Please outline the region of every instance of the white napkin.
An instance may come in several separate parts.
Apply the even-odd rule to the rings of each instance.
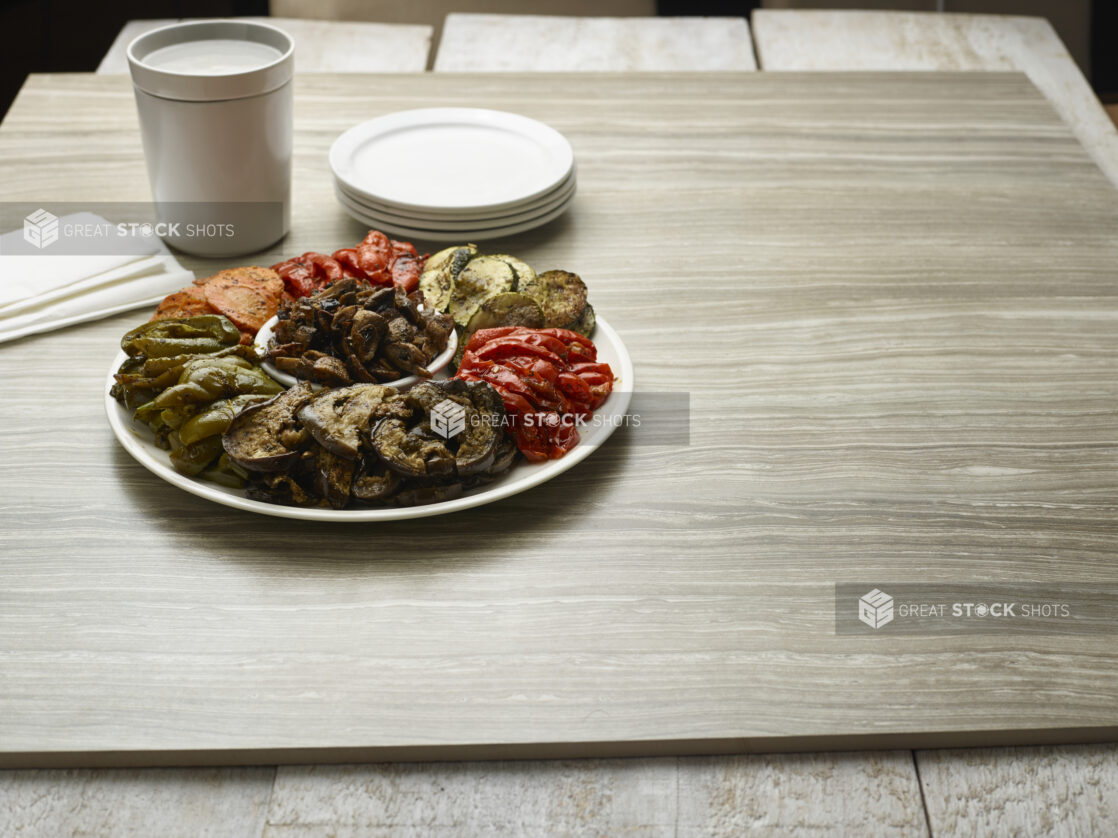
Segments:
[[[195,275],[182,268],[160,240],[154,236],[136,240],[132,254],[83,256],[44,253],[29,255],[13,255],[11,244],[22,236],[21,229],[0,235],[0,342],[101,318],[134,308],[156,304],[165,296],[191,283]],[[88,212],[60,218],[60,223],[110,223]]]

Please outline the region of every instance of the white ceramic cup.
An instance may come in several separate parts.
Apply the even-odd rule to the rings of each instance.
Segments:
[[[294,67],[294,45],[291,36],[272,25],[238,20],[216,20],[175,24],[143,34],[130,43],[127,53],[136,98],[147,167],[162,238],[173,247],[198,256],[217,257],[241,255],[262,250],[279,241],[289,230],[293,116],[291,79]]]

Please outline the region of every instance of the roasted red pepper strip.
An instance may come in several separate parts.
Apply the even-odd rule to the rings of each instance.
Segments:
[[[366,278],[364,272],[359,266],[357,262],[357,250],[354,248],[345,248],[334,252],[332,258],[342,266],[346,275],[363,279]]]
[[[405,241],[391,240],[390,243],[392,250],[397,257],[408,255],[418,258],[418,254],[413,243]]]
[[[421,271],[421,262],[417,256],[405,253],[396,256],[391,267],[391,273],[393,285],[409,294],[418,288]]]
[[[296,258],[271,266],[284,282],[287,293],[294,297],[302,297],[307,296],[314,291],[316,286],[312,267],[300,259]]]
[[[393,257],[392,244],[386,235],[378,231],[370,231],[363,241],[356,246],[357,257],[356,262],[367,280],[374,284],[391,285],[392,281],[390,270]]]
[[[512,431],[518,447],[529,461],[536,462],[561,457],[579,442],[576,419],[585,419],[604,402],[612,389],[614,378],[610,365],[596,362],[596,346],[586,338],[568,330],[556,329],[535,330],[522,327],[501,327],[476,331],[467,344],[457,378],[488,381],[499,391],[512,422]]]
[[[341,264],[331,257],[321,253],[307,252],[300,258],[312,267],[316,281],[322,287],[341,278],[345,275]]]
[[[592,403],[593,397],[588,383],[574,373],[567,372],[563,372],[558,374],[558,387],[574,401],[586,404]]]
[[[564,364],[562,357],[545,348],[528,342],[515,339],[511,336],[492,341],[476,350],[468,350],[477,360],[496,360],[506,357],[512,357],[537,356],[556,365]]]
[[[307,252],[296,258],[278,264],[272,267],[283,279],[288,292],[295,297],[306,296],[341,278],[348,276],[363,279],[374,284],[395,286],[409,293],[416,291],[426,256],[419,256],[413,244],[405,241],[390,240],[386,235],[378,231],[370,231],[364,240],[354,247],[337,250],[331,255],[314,252]]]
[[[487,329],[482,329],[474,332],[466,346],[467,351],[479,348],[493,339],[506,336],[520,329],[521,327],[508,326],[510,327],[498,327]]]

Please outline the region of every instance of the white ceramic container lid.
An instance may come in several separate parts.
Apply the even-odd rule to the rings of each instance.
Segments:
[[[134,85],[152,96],[181,101],[214,101],[244,98],[265,94],[288,83],[294,71],[294,41],[288,34],[277,27],[257,22],[230,20],[215,20],[172,24],[140,35],[128,47],[127,54]],[[209,74],[184,72],[144,63],[155,52],[195,41],[245,41],[266,46],[276,51],[276,57],[264,64],[240,71]]]

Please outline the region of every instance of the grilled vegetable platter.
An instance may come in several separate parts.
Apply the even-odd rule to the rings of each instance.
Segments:
[[[424,258],[411,246],[372,230],[362,243],[330,255],[309,253],[268,268],[256,266],[222,271],[166,298],[151,320],[127,331],[106,383],[106,411],[117,440],[143,466],[182,490],[229,506],[275,516],[315,520],[374,521],[435,515],[483,504],[524,491],[573,467],[625,422],[633,383],[632,363],[619,337],[592,309],[583,279],[565,270],[537,272],[517,256],[483,253],[473,244],[456,245]]]

